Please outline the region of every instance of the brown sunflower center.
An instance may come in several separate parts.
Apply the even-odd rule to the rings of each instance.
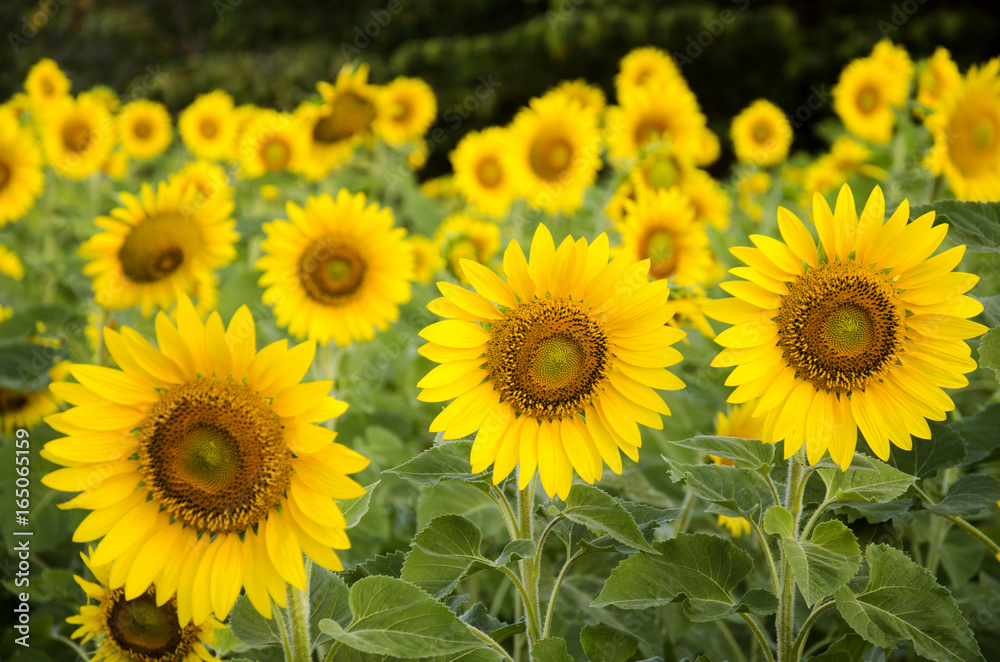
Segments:
[[[313,133],[314,140],[321,143],[334,143],[351,138],[367,130],[376,116],[374,104],[368,99],[354,92],[345,92],[338,95],[331,104],[329,112],[320,118],[314,126]]]
[[[325,235],[312,241],[303,253],[299,261],[298,276],[307,296],[320,303],[333,306],[340,305],[353,296],[363,285],[367,269],[367,264],[363,256],[354,248],[333,235]]]
[[[593,398],[610,365],[610,347],[601,322],[569,298],[570,297],[524,302],[508,310],[503,319],[493,324],[486,351],[487,367],[493,385],[518,414],[549,420],[578,414]]]
[[[11,177],[11,170],[9,166],[4,162],[0,160],[0,192],[5,188]]]
[[[764,122],[759,122],[754,126],[753,135],[754,141],[758,143],[765,143],[771,135],[770,127],[768,123]]]
[[[412,117],[413,113],[413,105],[408,99],[397,99],[391,108],[390,115],[395,122],[400,123],[404,123]]]
[[[139,283],[152,283],[170,276],[196,251],[200,243],[200,236],[195,225],[182,217],[170,214],[144,219],[129,232],[119,251],[118,257],[121,264],[123,273],[129,280]]]
[[[155,498],[172,517],[185,524],[210,533],[242,532],[263,520],[278,503],[289,482],[291,453],[284,441],[280,419],[262,397],[245,384],[209,378],[201,378],[165,391],[140,426],[140,470]]]
[[[143,119],[136,122],[133,129],[133,132],[136,137],[142,140],[150,138],[153,132],[151,124],[146,120]]]
[[[195,625],[179,626],[175,597],[160,606],[156,605],[155,588],[151,586],[145,593],[131,600],[125,600],[123,588],[113,589],[108,592],[103,613],[103,622],[105,631],[123,658],[139,662],[179,662],[189,656],[198,640],[200,627]]]
[[[93,133],[89,124],[80,120],[71,120],[64,125],[62,131],[62,139],[66,149],[74,153],[79,154],[85,152],[89,147],[93,137]]]
[[[29,394],[13,389],[6,387],[0,387],[0,415],[20,413],[28,404],[30,399]]]
[[[875,109],[879,101],[879,95],[878,90],[870,86],[864,86],[858,93],[856,99],[857,106],[862,113],[870,113]]]
[[[204,138],[211,140],[217,136],[220,128],[218,122],[213,118],[203,118],[199,124],[199,131]]]
[[[284,169],[288,164],[291,158],[291,150],[287,142],[282,138],[275,136],[265,142],[261,147],[260,152],[260,156],[266,168],[271,171],[278,171]]]
[[[47,97],[54,95],[56,89],[54,83],[48,78],[43,78],[41,82],[41,87],[43,94]]]
[[[859,389],[878,379],[895,363],[904,335],[904,309],[893,285],[886,275],[852,261],[823,264],[808,271],[789,286],[789,293],[783,297],[776,320],[779,328],[778,346],[782,348],[785,360],[796,372],[797,377],[810,381],[818,388],[831,392],[848,392]]]
[[[568,171],[574,156],[574,147],[568,138],[562,135],[540,135],[533,140],[530,148],[529,161],[532,170],[538,177],[547,181],[557,181]]]
[[[493,189],[500,185],[503,179],[503,172],[501,167],[497,158],[493,156],[488,156],[480,160],[476,168],[476,175],[479,182],[484,188]]]
[[[671,139],[672,134],[669,123],[665,118],[659,117],[645,117],[636,125],[633,135],[636,146],[642,146],[652,142]]]
[[[666,278],[672,275],[676,268],[676,255],[673,235],[665,229],[654,228],[645,235],[641,243],[641,257],[650,259],[650,276],[659,279]]]

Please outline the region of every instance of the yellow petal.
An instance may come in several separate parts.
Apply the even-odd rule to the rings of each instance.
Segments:
[[[517,302],[513,292],[509,286],[505,283],[489,268],[472,260],[462,258],[460,262],[460,266],[471,284],[480,294],[498,304],[508,308],[514,307]]]

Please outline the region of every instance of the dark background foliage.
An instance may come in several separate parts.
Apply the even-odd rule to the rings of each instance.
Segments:
[[[823,146],[809,126],[831,113],[831,90],[844,63],[867,52],[883,35],[905,45],[915,59],[929,56],[938,44],[949,48],[962,69],[997,55],[1000,13],[994,0],[803,1],[733,0],[670,3],[639,0],[358,0],[349,2],[232,0],[32,0],[0,3],[4,38],[0,99],[17,92],[29,67],[41,57],[53,57],[73,79],[75,92],[103,83],[126,97],[149,96],[179,111],[198,94],[218,87],[232,93],[237,101],[290,109],[313,93],[316,80],[332,80],[342,63],[359,60],[371,63],[373,81],[382,83],[398,75],[421,76],[434,87],[441,105],[437,124],[445,134],[430,157],[429,175],[448,170],[446,155],[465,131],[508,121],[527,100],[564,79],[584,78],[600,85],[611,98],[618,60],[633,47],[652,44],[674,53],[716,132],[725,137],[731,117],[756,97],[770,98],[798,121],[796,149],[820,150]]]

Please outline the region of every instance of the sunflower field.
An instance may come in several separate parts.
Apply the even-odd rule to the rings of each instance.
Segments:
[[[709,117],[685,76],[683,54],[651,46],[634,47],[618,60],[611,91],[586,78],[564,80],[539,96],[523,98],[506,123],[468,129],[448,148],[438,119],[488,103],[497,84],[483,76],[463,103],[446,109],[433,86],[419,76],[381,77],[363,55],[342,64],[298,105],[266,107],[209,87],[178,110],[145,96],[78,87],[55,59],[39,58],[0,109],[0,516],[5,622],[0,658],[13,662],[245,662],[640,662],[986,662],[1000,655],[1000,56],[960,67],[946,47],[918,54],[885,37],[829,80],[831,116],[815,127],[821,151],[792,150],[802,111],[752,96],[734,117]]]

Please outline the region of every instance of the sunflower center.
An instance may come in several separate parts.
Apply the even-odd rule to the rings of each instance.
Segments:
[[[375,109],[371,101],[353,92],[344,92],[336,97],[330,107],[330,112],[319,119],[313,129],[313,136],[316,141],[322,143],[334,143],[348,139],[367,130],[376,116]]]
[[[157,216],[143,220],[129,232],[119,251],[118,257],[121,264],[123,273],[129,280],[139,283],[150,283],[158,281],[171,275],[183,264],[186,258],[196,251],[199,244],[199,236],[196,228],[190,221],[175,215]]]
[[[401,123],[406,122],[412,115],[413,108],[409,102],[401,100],[397,100],[393,105],[390,114],[394,121]]]
[[[278,137],[268,140],[263,146],[260,153],[266,168],[271,171],[279,171],[286,167],[291,157],[291,151],[287,143]]]
[[[990,117],[984,117],[977,122],[973,127],[971,133],[972,143],[975,148],[980,151],[986,151],[992,147],[997,134],[997,128]]]
[[[149,138],[152,133],[152,128],[148,121],[140,120],[134,126],[133,132],[136,137],[144,140]]]
[[[672,159],[656,160],[651,166],[643,170],[646,181],[652,188],[663,189],[673,186],[678,181],[679,169]]]
[[[0,162],[0,192],[4,189],[11,177],[11,171],[8,165],[4,162]]]
[[[508,310],[502,320],[494,323],[486,349],[487,367],[493,385],[518,414],[549,420],[578,414],[593,398],[610,365],[610,347],[601,322],[568,297],[523,302]]]
[[[261,396],[244,383],[207,378],[201,378],[172,388],[162,394],[140,427],[140,472],[155,498],[172,517],[184,524],[209,533],[242,532],[263,520],[278,503],[289,482],[291,454],[284,440],[280,419]]]
[[[481,160],[476,167],[476,174],[480,184],[485,188],[489,189],[493,189],[501,184],[503,177],[503,173],[499,163],[495,157],[489,156]]]
[[[549,181],[559,180],[569,168],[574,155],[574,147],[567,138],[562,136],[555,136],[549,137],[539,136],[532,143],[529,158],[531,167],[535,174],[542,179]]]
[[[670,128],[666,120],[656,117],[648,117],[639,122],[634,131],[634,140],[637,146],[642,146],[652,142],[669,139],[671,135]]]
[[[367,269],[367,262],[356,249],[344,243],[332,234],[315,239],[304,251],[299,263],[299,279],[308,296],[318,302],[328,305],[341,305],[362,287]]]
[[[7,414],[13,414],[19,412],[25,408],[29,401],[28,395],[22,392],[6,387],[0,387],[0,415]]]
[[[874,87],[866,86],[859,91],[856,99],[858,108],[864,113],[869,113],[876,108],[879,98],[878,92]]]
[[[179,626],[175,597],[160,606],[156,606],[155,587],[150,587],[147,592],[131,600],[125,600],[123,588],[109,590],[106,600],[103,617],[105,631],[123,657],[138,662],[179,662],[189,655],[198,639],[200,627],[195,625]]]
[[[904,309],[893,285],[886,275],[869,266],[848,261],[822,264],[799,278],[789,287],[789,293],[783,297],[776,320],[779,328],[778,346],[782,348],[785,360],[796,372],[797,377],[810,381],[819,389],[839,393],[862,389],[882,376],[895,363],[904,335]]]
[[[767,141],[770,136],[770,129],[768,124],[761,122],[756,125],[753,131],[753,137],[756,143],[763,143]]]
[[[204,118],[199,125],[199,130],[202,136],[210,140],[216,137],[219,132],[219,126],[216,120],[212,118]]]
[[[51,80],[47,78],[43,78],[41,82],[41,87],[45,97],[52,96],[55,92],[55,87]]]
[[[674,273],[676,266],[676,256],[673,235],[664,229],[654,229],[647,234],[643,243],[643,255],[650,260],[650,273],[652,277],[659,279],[666,278]]]
[[[71,120],[63,127],[62,134],[63,143],[68,150],[74,153],[79,154],[87,150],[92,141],[92,132],[90,126],[85,122],[78,120]]]

